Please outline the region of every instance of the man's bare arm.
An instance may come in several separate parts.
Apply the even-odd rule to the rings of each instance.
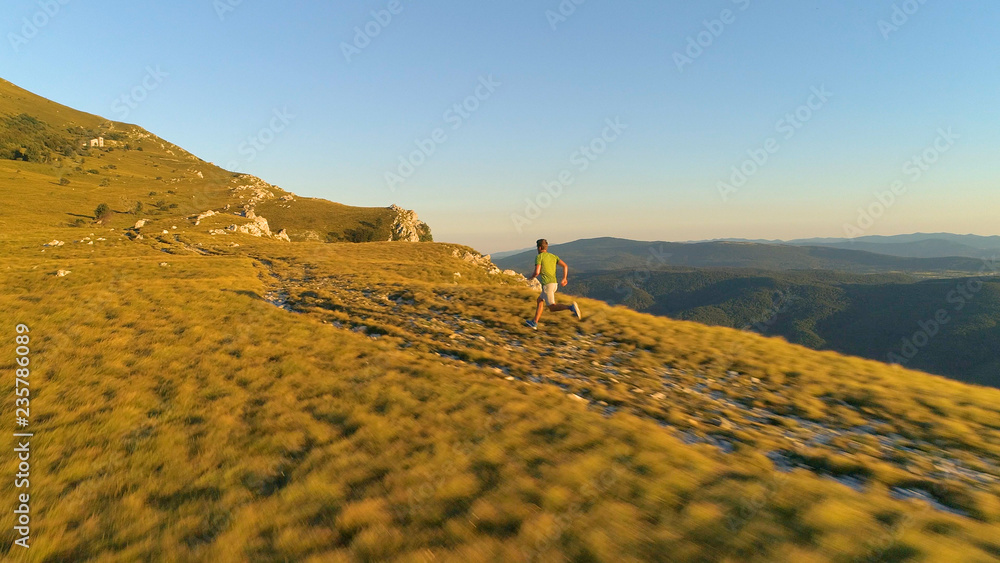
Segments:
[[[561,282],[560,282],[562,286],[566,286],[568,283],[568,265],[564,261],[560,259],[557,264],[563,268],[563,276]]]

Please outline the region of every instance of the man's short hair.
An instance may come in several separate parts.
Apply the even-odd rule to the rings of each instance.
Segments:
[[[546,251],[548,247],[548,243],[546,239],[540,239],[536,241],[536,244],[537,248],[542,249],[540,250]]]

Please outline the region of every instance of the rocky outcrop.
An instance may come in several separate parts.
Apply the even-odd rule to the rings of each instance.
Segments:
[[[255,206],[261,202],[277,198],[275,192],[281,189],[254,176],[243,174],[234,179],[235,186],[231,190],[233,194],[243,200],[242,209],[236,213],[251,221],[242,225],[231,225],[225,230],[230,232],[246,234],[257,237],[266,237],[291,242],[290,238],[284,228],[277,234],[271,232],[267,219],[256,215]],[[198,216],[196,224],[202,219],[215,215],[214,211],[208,211]],[[292,201],[295,197],[291,194],[281,196],[281,201]]]
[[[428,225],[419,219],[415,211],[404,209],[394,204],[388,208],[396,214],[393,222],[391,226],[391,232],[389,241],[416,242],[422,242],[430,239],[430,229]]]
[[[274,236],[270,230],[267,220],[262,217],[258,217],[251,212],[249,217],[252,221],[242,225],[231,225],[225,230],[232,232],[246,234],[257,237],[272,237]]]
[[[465,262],[483,268],[489,275],[500,275],[511,278],[516,282],[522,283],[534,287],[534,284],[530,283],[524,276],[512,270],[501,271],[492,261],[490,255],[475,254],[471,252],[461,250],[457,248],[453,250],[452,256],[456,258],[460,258]],[[536,284],[538,280],[530,280]]]
[[[235,186],[231,189],[232,193],[243,201],[243,207],[245,211],[251,211],[259,203],[276,197],[274,191],[280,188],[270,184],[255,176],[243,174],[234,179]]]

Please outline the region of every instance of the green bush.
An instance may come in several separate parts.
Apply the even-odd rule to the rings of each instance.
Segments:
[[[110,219],[112,213],[111,209],[109,205],[105,203],[100,203],[95,210],[95,220],[98,222],[103,223]]]
[[[53,130],[45,123],[33,117],[23,113],[19,115],[0,119],[0,159],[19,160],[30,162],[50,162],[54,156],[72,157],[78,153],[79,142],[72,137]]]

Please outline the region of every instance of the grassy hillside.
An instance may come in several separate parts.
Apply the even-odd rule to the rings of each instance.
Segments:
[[[191,217],[212,209],[230,216],[227,221],[219,217],[206,223],[219,228],[243,222],[232,218],[252,196],[252,190],[240,187],[264,186],[274,197],[257,203],[257,214],[268,219],[274,232],[287,229],[293,240],[304,240],[311,232],[320,240],[388,240],[394,213],[388,209],[350,207],[323,200],[297,198],[287,202],[279,199],[292,194],[246,175],[229,172],[203,160],[137,126],[110,121],[53,103],[0,79],[0,177],[9,193],[29,194],[21,199],[8,198],[8,209],[0,217],[0,228],[22,228],[26,222],[39,226],[77,225],[89,233],[97,206],[105,202],[113,213],[106,226],[124,228],[143,218],[159,228],[176,226],[180,217]],[[105,148],[84,146],[88,140],[104,136]],[[86,236],[73,232],[65,238]]]
[[[628,272],[597,272],[577,274],[571,293],[621,304],[638,311],[715,325],[750,329],[816,349],[825,349],[885,361],[905,361],[907,366],[973,383],[1000,387],[1000,325],[1000,282],[985,278],[967,278],[924,280],[902,275],[858,275],[833,272],[782,272],[739,269],[669,269],[645,273],[640,279]],[[933,320],[941,309],[949,319],[924,343],[921,324]]]
[[[516,277],[494,274],[464,257],[471,249],[443,244],[285,242],[236,233],[209,234],[232,217],[190,218],[186,199],[239,199],[231,178],[220,176],[217,192],[191,189],[205,184],[181,174],[171,201],[140,233],[122,230],[133,218],[116,215],[106,224],[67,225],[67,209],[91,208],[109,194],[145,202],[148,185],[104,190],[83,181],[60,187],[49,170],[34,162],[0,161],[10,204],[0,208],[0,315],[10,322],[1,373],[14,374],[14,323],[30,325],[31,550],[15,547],[12,511],[0,516],[0,557],[13,561],[990,561],[1000,554],[1000,392],[725,328],[667,319],[580,299],[589,318],[582,323],[546,315],[538,333],[521,326],[535,297]],[[0,416],[14,427],[14,392],[0,403]],[[0,496],[13,506],[16,490],[11,477],[0,484]],[[16,457],[0,456],[0,473],[15,475]]]
[[[983,267],[983,260],[961,257],[931,258],[910,258],[881,255],[861,251],[819,246],[815,247],[741,242],[676,243],[660,242],[647,242],[610,238],[580,240],[561,245],[553,245],[549,250],[564,259],[577,271],[595,271],[625,269],[655,269],[665,266],[708,267],[744,267],[772,270],[797,270],[812,269],[833,270],[858,273],[903,272],[917,274],[931,274],[978,273]],[[499,266],[525,272],[533,267],[535,250],[496,260]]]

